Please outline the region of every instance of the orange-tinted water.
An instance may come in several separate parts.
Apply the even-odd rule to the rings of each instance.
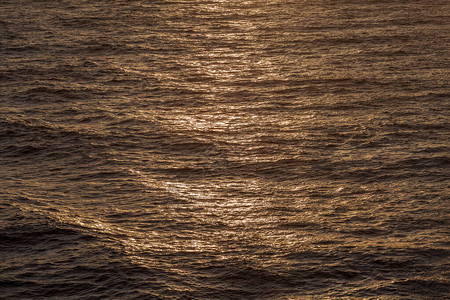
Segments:
[[[47,298],[228,299],[331,298],[442,299],[448,296],[449,226],[448,221],[449,151],[448,25],[448,1],[193,1],[20,1],[0,1],[0,187],[0,293],[8,299]]]

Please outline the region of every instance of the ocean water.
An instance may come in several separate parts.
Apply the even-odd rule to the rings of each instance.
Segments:
[[[0,0],[0,299],[448,299],[450,294],[449,159],[450,136],[449,41],[449,2],[444,0],[334,0],[172,0],[90,1]]]

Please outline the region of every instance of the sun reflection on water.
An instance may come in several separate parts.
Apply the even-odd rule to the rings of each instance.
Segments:
[[[156,164],[170,164],[173,172],[165,175],[152,173],[144,168],[131,171],[134,180],[139,181],[149,197],[161,203],[148,210],[157,209],[164,219],[153,220],[151,224],[137,222],[122,241],[123,250],[137,263],[148,266],[157,265],[148,254],[160,252],[170,256],[182,252],[190,252],[199,254],[231,252],[244,243],[249,247],[268,249],[292,248],[308,242],[311,238],[294,232],[289,229],[275,229],[282,221],[298,222],[299,214],[286,216],[278,211],[279,192],[294,195],[307,187],[301,184],[275,185],[263,177],[238,178],[233,175],[233,169],[242,168],[243,163],[249,165],[276,162],[285,158],[275,142],[264,144],[264,138],[301,139],[305,134],[299,128],[314,118],[312,114],[294,115],[267,109],[272,106],[271,99],[262,101],[264,87],[260,84],[265,82],[275,90],[278,82],[289,80],[278,66],[277,58],[266,53],[263,49],[266,45],[262,43],[261,34],[265,34],[261,21],[248,16],[263,13],[254,1],[241,2],[227,1],[208,1],[189,8],[195,10],[198,17],[188,32],[192,39],[192,45],[182,45],[195,48],[184,57],[179,57],[173,63],[179,71],[151,74],[151,78],[157,78],[162,87],[183,92],[175,101],[195,101],[196,105],[179,108],[175,105],[167,109],[139,110],[139,118],[149,119],[166,133],[188,137],[187,141],[178,141],[182,145],[201,145],[186,152],[177,152],[169,145],[157,154],[145,153],[142,160]],[[299,212],[306,204],[306,199],[286,198],[284,204]],[[237,4],[251,7],[237,14],[232,8]],[[227,175],[216,180],[215,175],[216,170],[227,170]],[[174,44],[183,39],[176,34],[172,34]],[[205,26],[222,29],[203,32]],[[285,152],[297,150],[285,144]],[[248,94],[254,94],[253,101],[249,101]],[[273,132],[264,131],[265,128],[272,128]],[[279,152],[277,156],[272,155],[275,149]],[[314,218],[305,214],[303,218]],[[174,20],[169,26],[175,26]],[[238,101],[241,97],[247,101]]]

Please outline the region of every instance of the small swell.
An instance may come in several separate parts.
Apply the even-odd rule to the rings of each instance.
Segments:
[[[76,89],[60,88],[56,88],[44,86],[39,87],[30,88],[21,93],[14,96],[14,100],[31,101],[42,101],[49,102],[60,101],[77,100],[82,99],[88,95],[84,90]]]

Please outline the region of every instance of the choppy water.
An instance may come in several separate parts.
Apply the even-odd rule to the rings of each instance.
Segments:
[[[199,0],[171,1],[55,1],[0,0],[0,204],[0,297],[10,299],[39,298],[203,299],[358,298],[445,299],[449,294],[449,91],[449,4],[446,0],[420,1]]]

